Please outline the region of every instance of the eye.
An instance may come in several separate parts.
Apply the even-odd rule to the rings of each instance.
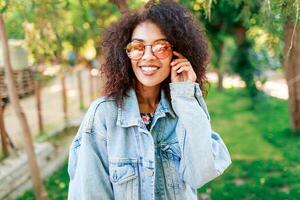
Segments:
[[[143,51],[144,49],[144,44],[139,42],[132,42],[131,44],[130,42],[128,49],[127,47],[128,51]]]
[[[167,41],[160,41],[156,43],[153,45],[153,51],[157,51],[157,52],[169,50],[171,46]]]

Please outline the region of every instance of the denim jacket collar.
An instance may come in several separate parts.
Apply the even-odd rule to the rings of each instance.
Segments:
[[[117,125],[123,127],[137,126],[141,123],[141,119],[139,109],[137,98],[135,90],[132,87],[127,94],[129,95],[124,98],[123,105],[118,107]],[[161,97],[160,101],[156,110],[156,113],[159,113],[165,115],[165,113],[169,113],[174,119],[176,116],[171,106],[170,102],[169,102],[165,93],[162,89],[161,91]]]

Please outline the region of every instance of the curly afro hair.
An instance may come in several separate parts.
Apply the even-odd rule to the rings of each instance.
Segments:
[[[135,79],[136,79],[132,69],[130,60],[127,55],[125,49],[126,45],[130,42],[133,31],[138,24],[146,21],[150,21],[154,23],[160,28],[167,38],[168,41],[173,45],[173,49],[184,55],[190,62],[197,76],[197,80],[203,93],[206,95],[205,84],[207,80],[205,76],[208,58],[208,47],[205,35],[190,12],[185,8],[172,0],[150,0],[142,9],[126,13],[115,23],[105,30],[101,43],[104,55],[104,62],[102,65],[101,70],[104,74],[106,78],[106,82],[104,88],[104,95],[115,98],[118,103],[121,104],[129,89],[134,87]],[[170,93],[168,85],[170,78],[169,78],[162,83],[162,89],[166,91],[166,93],[170,101]]]

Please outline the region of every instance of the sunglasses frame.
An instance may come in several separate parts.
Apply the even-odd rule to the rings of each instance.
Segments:
[[[135,41],[132,41],[126,45],[126,47],[124,48],[126,51],[127,56],[131,59],[134,60],[138,60],[142,58],[145,52],[146,46],[150,46],[151,47],[151,51],[152,55],[154,55],[156,58],[161,59],[165,59],[163,58],[161,58],[157,57],[153,51],[153,45],[155,45],[156,42],[158,42],[163,41],[168,43],[169,45],[169,49],[170,47],[172,51],[173,47],[172,43],[171,45],[169,41],[165,40],[160,40],[156,41],[155,40],[154,44],[149,45],[144,44],[142,41],[137,41],[144,45],[144,49],[143,54],[140,54],[142,55],[138,58],[134,59],[129,56],[130,53],[128,51],[128,46],[134,42]],[[166,58],[167,57],[169,56],[164,57]]]

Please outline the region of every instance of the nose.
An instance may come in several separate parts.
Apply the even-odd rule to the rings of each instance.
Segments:
[[[152,50],[152,46],[150,45],[145,45],[145,48],[144,53],[142,57],[142,60],[149,60],[157,58],[153,55]]]

